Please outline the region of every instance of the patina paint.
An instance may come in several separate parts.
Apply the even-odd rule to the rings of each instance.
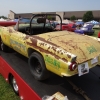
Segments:
[[[0,29],[0,34],[2,38],[8,37],[7,41],[6,43],[20,53],[24,55],[28,54],[28,50],[31,49],[31,50],[39,52],[42,56],[43,55],[45,63],[46,63],[46,68],[57,74],[61,75],[70,76],[75,75],[77,71],[77,67],[75,71],[70,71],[68,66],[74,61],[76,61],[78,65],[84,62],[88,62],[90,63],[90,60],[100,55],[100,43],[96,40],[92,38],[88,37],[90,36],[80,35],[72,32],[64,31],[60,31],[44,33],[36,35],[29,35],[16,31],[11,27],[7,28],[5,26]],[[93,67],[91,64],[89,64],[91,69]],[[15,41],[13,38],[16,36],[17,36],[18,40],[15,37]],[[21,40],[19,42],[19,39],[23,39]],[[3,43],[6,40],[4,39]],[[31,51],[29,54],[32,53]],[[15,35],[16,33],[17,35]],[[10,40],[10,44],[9,42]],[[10,37],[12,38],[9,38]]]

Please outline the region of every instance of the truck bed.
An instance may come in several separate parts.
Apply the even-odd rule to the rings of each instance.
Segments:
[[[52,76],[46,80],[42,81],[39,81],[35,80],[33,76],[31,75],[28,64],[28,59],[16,52],[6,53],[5,53],[1,51],[0,50],[1,57],[4,58],[4,59],[18,74],[29,86],[30,88],[31,86],[32,90],[34,90],[36,94],[42,98],[44,95],[48,95],[50,96],[59,91],[60,92],[64,95],[67,95],[69,99],[70,100],[85,100],[82,96],[78,94],[74,91],[73,90],[72,86],[69,84],[66,78],[63,78],[59,76],[52,74],[54,75],[50,75]],[[84,75],[80,77],[77,76],[77,75],[73,77],[69,78],[72,81],[77,85],[83,89],[88,95],[88,96],[93,99],[90,100],[100,100],[100,82],[99,78],[96,76],[97,74],[99,77],[100,73],[100,68],[98,67],[95,68],[91,70],[96,72],[96,74],[95,76],[95,74],[92,73],[94,72],[90,72],[89,74]]]

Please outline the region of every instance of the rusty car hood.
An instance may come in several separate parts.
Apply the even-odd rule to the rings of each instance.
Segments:
[[[81,63],[89,60],[99,55],[100,53],[100,42],[94,39],[89,36],[85,35],[82,35],[77,33],[66,31],[58,31],[56,32],[45,33],[43,34],[35,35],[35,39],[36,38],[39,40],[41,40],[51,45],[53,45],[59,48],[61,48],[67,52],[68,52],[77,56],[77,60],[76,58],[77,63]]]

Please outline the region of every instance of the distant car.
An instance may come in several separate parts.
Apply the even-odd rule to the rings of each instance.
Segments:
[[[20,21],[21,22],[29,24],[31,19],[29,18],[21,18]],[[36,23],[37,21],[36,17],[33,21],[32,19],[32,23]],[[17,22],[18,20],[19,19],[14,19],[14,22]]]
[[[75,27],[73,24],[62,24],[62,30],[65,30],[69,31],[74,32],[76,28]],[[60,25],[57,25],[56,28],[58,30],[60,30]]]
[[[93,35],[94,34],[94,30],[92,29],[93,27],[93,25],[89,24],[87,25],[86,25],[80,28],[81,29],[76,29],[75,32],[77,33],[89,35]]]
[[[59,23],[57,22],[51,21],[50,23],[55,29],[58,24],[59,26]]]
[[[74,23],[69,23],[68,25],[72,27],[72,28],[76,28],[76,24]]]
[[[95,26],[94,24],[93,29],[100,29],[100,25],[98,24],[96,25]]]
[[[82,21],[78,21],[74,24],[78,25],[82,25],[81,26],[85,23]]]

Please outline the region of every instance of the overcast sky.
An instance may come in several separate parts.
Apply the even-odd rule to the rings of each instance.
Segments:
[[[84,11],[95,10],[100,10],[100,0],[0,0],[0,16],[8,16],[9,12],[9,10],[11,10],[15,12],[16,13],[25,13],[40,12],[49,12],[64,11],[82,11],[86,10]]]

